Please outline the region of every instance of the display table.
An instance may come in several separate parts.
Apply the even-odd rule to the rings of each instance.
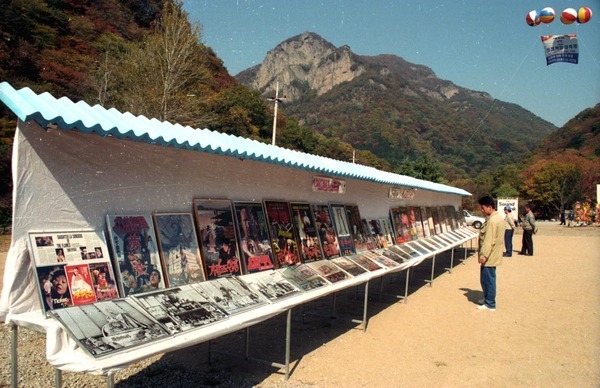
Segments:
[[[83,350],[58,321],[45,317],[40,311],[8,316],[7,321],[12,325],[13,333],[11,350],[13,387],[17,379],[16,356],[17,351],[16,344],[17,326],[45,333],[47,342],[46,349],[47,361],[57,370],[56,385],[60,386],[61,382],[60,371],[81,372],[107,376],[107,386],[113,386],[112,376],[115,372],[154,355],[173,351],[206,342],[236,331],[250,327],[282,313],[287,313],[285,364],[271,364],[283,367],[288,379],[289,373],[291,330],[291,314],[292,308],[355,286],[365,285],[363,320],[357,322],[362,323],[364,331],[367,326],[368,283],[373,279],[407,270],[407,278],[404,299],[406,300],[408,289],[408,271],[428,259],[432,258],[432,276],[429,282],[432,283],[436,255],[451,249],[451,268],[454,256],[454,248],[468,242],[478,236],[478,231],[471,228],[462,228],[438,236],[437,249],[431,250],[392,268],[383,268],[369,272],[335,283],[237,314],[231,316],[227,319],[179,334],[172,335],[165,339],[155,341],[143,346],[102,358],[95,358]],[[427,238],[421,240],[423,244],[427,243]]]

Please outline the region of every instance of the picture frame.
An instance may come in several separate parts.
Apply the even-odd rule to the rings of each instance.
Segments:
[[[318,233],[323,249],[324,258],[329,259],[341,256],[340,246],[339,246],[337,234],[334,228],[329,207],[328,205],[318,204],[312,204],[311,207]]]
[[[236,217],[236,222],[241,255],[244,270],[243,274],[275,269],[275,262],[271,246],[266,216],[261,202],[234,202],[234,210]]]
[[[208,280],[226,276],[238,276],[242,274],[242,264],[235,225],[235,218],[231,201],[227,199],[206,199],[196,198],[193,200],[195,220],[200,239],[201,253],[206,270]]]
[[[358,205],[350,204],[352,205],[345,205],[346,211],[351,233],[352,235],[354,248],[356,253],[359,253],[371,249],[375,249],[375,245],[370,235],[367,234],[362,224],[362,220]]]
[[[167,287],[173,287],[205,281],[206,279],[205,271],[201,257],[195,226],[193,219],[192,213],[182,212],[156,212],[152,214],[158,243],[158,249],[165,268],[165,277]]]
[[[284,201],[264,200],[264,207],[269,227],[269,232],[272,250],[275,260],[276,267],[280,268],[299,263],[301,258],[298,248],[296,233],[289,203]]]
[[[108,214],[106,219],[114,266],[116,270],[120,294],[125,297],[132,294],[160,289],[164,289],[166,285],[165,278],[165,267],[158,250],[157,242],[152,215],[130,215]]]
[[[329,204],[332,223],[336,233],[340,250],[340,255],[347,256],[355,254],[356,252],[354,245],[351,229],[349,222],[345,205],[343,204],[331,203],[333,204]]]
[[[309,203],[297,202],[291,202],[290,206],[297,236],[297,241],[302,263],[321,260],[324,256],[322,249],[322,245],[318,235],[318,231],[312,211]]]

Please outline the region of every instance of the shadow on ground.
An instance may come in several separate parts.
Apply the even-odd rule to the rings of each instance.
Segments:
[[[285,370],[272,366],[269,362],[285,364],[286,312],[253,326],[212,340],[210,344],[206,343],[165,354],[157,361],[138,373],[118,382],[115,387],[130,387],[163,386],[158,380],[162,381],[171,388],[186,387],[254,387],[274,373],[280,373],[283,381],[285,376]],[[365,285],[360,285],[295,307],[291,316],[290,377],[293,381],[294,368],[301,362],[302,357],[350,330],[363,330],[363,324],[355,322],[363,318]],[[408,284],[408,297],[422,287],[429,287],[429,282],[446,273],[449,268],[461,265],[461,260],[473,254],[474,250],[459,248],[455,248],[454,258],[449,251],[436,255],[434,264],[432,257],[410,269]],[[394,304],[401,302],[405,294],[407,270],[399,273],[385,275],[369,282],[367,318],[374,316]],[[468,300],[474,302],[481,297],[481,291],[463,289]],[[296,382],[285,386],[303,387],[302,383]],[[248,359],[246,359],[246,342],[248,346]]]

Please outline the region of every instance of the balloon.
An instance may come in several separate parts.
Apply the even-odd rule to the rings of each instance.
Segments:
[[[581,24],[586,23],[590,20],[592,16],[592,12],[590,8],[586,7],[582,7],[578,10],[577,17],[577,22]]]
[[[567,8],[562,12],[560,16],[560,20],[565,24],[570,24],[574,23],[577,19],[577,12],[575,9],[571,8]]]
[[[539,13],[535,10],[531,10],[526,16],[526,21],[529,26],[534,26],[539,25],[541,21]]]
[[[555,18],[555,12],[553,8],[549,7],[545,7],[539,12],[541,22],[546,23],[551,23]]]

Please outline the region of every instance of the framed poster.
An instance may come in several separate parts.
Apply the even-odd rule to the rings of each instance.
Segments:
[[[276,260],[276,266],[279,268],[300,263],[300,256],[297,241],[294,230],[294,224],[288,202],[265,200],[264,205],[269,227],[271,245],[274,256]]]
[[[240,276],[239,279],[247,285],[249,289],[261,295],[272,303],[287,297],[299,294],[300,290],[296,287],[283,276],[281,272],[273,270],[274,271],[264,271]]]
[[[157,237],[160,255],[165,266],[166,280],[167,287],[174,287],[206,280],[195,228],[192,215],[191,213],[162,213],[158,212],[153,214]]]
[[[157,239],[155,233],[151,215],[107,215],[107,224],[113,259],[117,273],[119,289],[123,297],[131,294],[165,288],[164,273],[164,267],[159,254],[156,243]]]
[[[317,234],[317,228],[310,205],[307,203],[291,203],[290,205],[297,233],[298,245],[300,248],[301,262],[308,263],[306,262],[317,261],[323,259],[322,245]]]
[[[413,207],[408,207],[407,209],[409,221],[410,228],[411,240],[417,240],[419,237],[419,226],[417,216],[417,209],[419,208]],[[419,212],[420,214],[420,209]]]
[[[124,352],[136,347],[144,345],[156,340],[167,338],[170,334],[161,324],[136,305],[135,301],[128,299],[119,299],[87,305],[78,306],[51,311],[51,313],[65,328],[68,332],[82,348],[95,358],[100,358],[120,352]]]
[[[437,207],[431,207],[430,209],[433,221],[434,228],[436,236],[442,233],[442,229],[441,227],[438,209]]]
[[[382,235],[386,243],[386,246],[390,246],[394,244],[395,238],[392,225],[391,226],[391,222],[389,218],[381,218],[380,217],[379,222],[381,229]]]
[[[268,226],[262,203],[258,202],[234,202],[234,207],[236,216],[237,230],[239,234],[239,238],[242,260],[246,273],[251,273],[275,268],[273,255],[269,239]]]
[[[429,222],[429,218],[426,207],[422,206],[421,208],[420,206],[420,210],[422,225],[423,227],[424,237],[428,237],[432,234],[431,233]]]
[[[323,249],[324,257],[325,259],[329,259],[340,256],[340,247],[338,241],[337,235],[333,226],[333,223],[328,205],[314,204],[311,206],[315,220],[315,223]]]
[[[151,316],[160,323],[168,330],[170,334],[176,334],[202,327],[207,325],[228,318],[226,312],[210,301],[190,285],[186,285],[177,287],[140,294],[133,295],[133,299]]]
[[[202,258],[203,258],[209,280],[225,276],[242,275],[242,266],[237,242],[233,211],[231,201],[226,199],[193,199],[194,206],[196,225],[199,232]]]
[[[330,207],[334,229],[336,230],[338,240],[338,244],[340,248],[340,254],[346,256],[352,255],[356,253],[354,246],[352,234],[346,211],[345,205],[341,204],[329,204]]]
[[[365,235],[372,241],[373,246],[374,247],[370,249],[378,249],[382,247],[380,241],[378,237],[375,233],[371,224],[368,219],[362,219],[361,221]]]
[[[377,219],[368,219],[367,222],[374,237],[377,241],[378,246],[379,248],[383,248],[387,247],[387,239],[384,237],[381,225],[379,220]]]
[[[354,248],[357,253],[365,251],[365,250],[374,249],[375,247],[371,237],[367,235],[362,225],[362,219],[357,205],[347,205],[345,206],[351,234],[353,239]]]
[[[426,216],[429,229],[429,236],[431,236],[435,234],[435,227],[433,219],[432,212],[430,207],[422,207],[422,214],[425,219]]]
[[[29,232],[30,253],[35,272],[38,278],[38,289],[40,293],[40,303],[45,312],[75,305],[94,303],[98,300],[119,298],[116,286],[108,249],[102,232],[89,230],[65,230],[67,231],[35,232]],[[103,271],[103,275],[106,281],[102,286],[96,282],[92,270],[100,271],[100,267]]]
[[[412,237],[410,233],[410,222],[408,218],[408,208],[399,206],[401,207],[395,207],[391,209],[392,217],[396,231],[396,244],[403,244],[406,242],[412,241]]]

